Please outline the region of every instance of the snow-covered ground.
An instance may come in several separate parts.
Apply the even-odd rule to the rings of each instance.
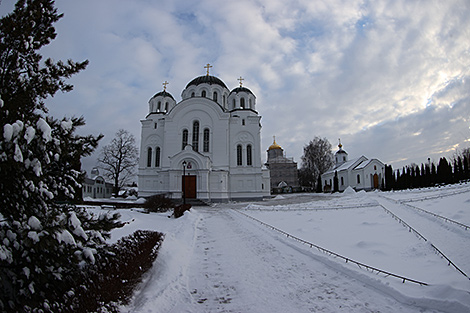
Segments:
[[[263,202],[218,204],[211,207],[196,207],[179,219],[167,218],[168,214],[145,214],[135,210],[120,210],[123,220],[129,222],[125,227],[113,231],[111,242],[138,229],[151,229],[164,232],[166,236],[155,264],[134,296],[130,305],[122,308],[122,312],[470,312],[470,279],[464,275],[470,276],[470,228],[461,225],[470,225],[470,184],[436,188],[395,192],[348,192],[330,195],[306,194],[283,195]],[[353,263],[320,251],[315,245],[357,262],[407,278],[405,280],[368,270]],[[259,222],[260,221],[314,245],[302,243]],[[439,249],[460,271],[435,251]],[[424,282],[427,286],[412,283],[408,279]],[[450,218],[459,224],[441,218]]]

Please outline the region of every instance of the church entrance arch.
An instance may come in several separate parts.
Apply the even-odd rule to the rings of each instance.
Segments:
[[[197,199],[197,183],[199,172],[200,165],[198,161],[192,157],[182,157],[180,163],[183,170],[181,178],[181,185],[182,197],[189,199]],[[187,150],[190,151],[192,154],[192,150]]]

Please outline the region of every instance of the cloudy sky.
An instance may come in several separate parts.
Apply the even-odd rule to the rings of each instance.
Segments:
[[[243,76],[245,85],[257,96],[257,109],[262,118],[262,158],[275,136],[287,155],[299,162],[305,145],[316,136],[326,137],[336,150],[339,137],[351,159],[363,155],[391,164],[396,168],[407,164],[425,162],[429,158],[438,161],[439,156],[451,156],[456,150],[470,146],[470,0],[424,1],[398,0],[363,1],[343,0],[281,0],[195,1],[181,0],[167,1],[137,0],[132,1],[104,0],[82,0],[78,1],[58,1],[56,5],[65,17],[56,24],[58,38],[43,51],[43,55],[58,59],[89,60],[89,67],[70,81],[76,86],[73,92],[59,95],[47,102],[54,117],[84,115],[88,124],[80,131],[85,134],[105,134],[101,146],[108,143],[119,128],[128,129],[140,141],[140,122],[148,112],[148,99],[161,90],[164,80],[169,82],[167,89],[179,102],[182,90],[191,79],[205,74],[204,64],[212,64],[211,74],[223,80],[230,90],[238,86],[237,78]],[[0,5],[1,16],[12,9],[12,1],[3,0]],[[87,171],[94,165],[95,157],[85,159],[84,166]]]

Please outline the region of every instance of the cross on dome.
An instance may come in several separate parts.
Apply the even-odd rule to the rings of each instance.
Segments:
[[[268,148],[268,152],[270,150],[277,149],[281,149],[282,151],[282,147],[276,143],[275,138],[275,136],[273,136],[273,144]]]
[[[339,142],[338,146],[340,150],[342,147],[341,140],[342,139],[338,138]]]
[[[169,83],[166,81],[163,83],[162,84],[164,87],[164,91],[166,91],[166,87]]]
[[[243,79],[241,75],[240,78],[236,79],[239,80],[240,87],[242,87],[242,83],[243,85],[242,81],[244,80],[244,77]]]
[[[210,73],[209,72],[211,67],[212,69],[212,67],[208,62],[207,64],[204,68],[208,69],[207,70],[207,75],[208,77]]]

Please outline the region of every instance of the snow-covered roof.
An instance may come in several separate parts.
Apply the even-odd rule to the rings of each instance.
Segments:
[[[363,163],[367,163],[368,159],[364,156],[361,156],[361,157],[347,161],[338,165],[337,167],[335,164],[335,166],[323,174],[330,174],[335,172],[335,171],[339,172],[351,169],[351,170],[357,168],[357,166]]]
[[[353,169],[362,169],[364,168],[371,163],[372,160],[367,160],[362,162]]]
[[[367,160],[362,162],[353,169],[357,170],[362,169],[366,167],[373,162],[374,162],[374,161],[379,163],[383,165],[383,164],[380,160],[376,159],[369,159],[371,160]]]

